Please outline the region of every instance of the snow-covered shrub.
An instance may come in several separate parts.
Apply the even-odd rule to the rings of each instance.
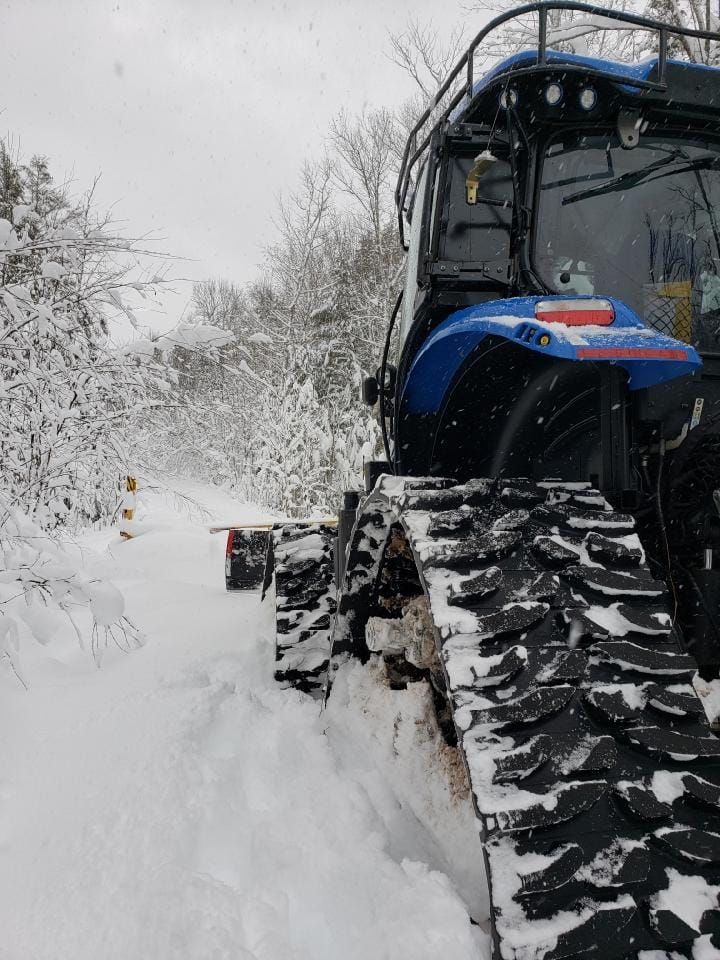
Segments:
[[[22,632],[29,632],[38,643],[45,645],[70,624],[74,630],[81,647],[87,647],[86,632],[93,657],[99,664],[105,647],[111,642],[127,651],[142,644],[142,635],[125,615],[123,596],[111,583],[89,576],[77,558],[59,542],[46,534],[41,527],[19,508],[9,505],[6,498],[0,496],[0,659],[7,659],[18,678],[26,683],[20,655],[20,640]],[[87,616],[83,616],[84,610],[90,613],[91,627],[87,630]]]

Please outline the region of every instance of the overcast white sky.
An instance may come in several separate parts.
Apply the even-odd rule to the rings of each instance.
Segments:
[[[289,2],[235,0],[0,0],[0,25],[3,53],[0,63],[0,133],[10,136],[25,158],[35,152],[48,156],[57,179],[70,173],[79,192],[102,174],[97,196],[102,207],[111,206],[129,235],[155,232],[166,251],[195,261],[176,267],[176,274],[197,279],[220,275],[241,283],[251,278],[262,259],[262,247],[274,238],[271,219],[279,189],[290,190],[302,160],[319,149],[330,119],[342,106],[356,112],[366,105],[396,104],[411,92],[411,81],[387,60],[387,31],[400,31],[410,16],[433,23],[443,35],[466,16],[458,0],[300,0]],[[190,295],[189,283],[167,304],[171,314],[177,314]],[[480,29],[475,18],[468,32]]]

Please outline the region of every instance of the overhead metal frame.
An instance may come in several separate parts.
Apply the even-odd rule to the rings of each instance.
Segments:
[[[579,12],[626,24],[630,28],[643,29],[658,34],[658,79],[653,81],[621,76],[610,71],[592,70],[592,75],[637,88],[663,92],[666,88],[666,72],[668,57],[668,41],[670,37],[688,37],[700,40],[720,41],[720,33],[672,25],[658,20],[621,11],[605,9],[599,6],[570,0],[536,0],[536,2],[524,4],[493,19],[479,32],[453,68],[412,129],[406,142],[395,192],[395,199],[401,243],[407,249],[404,235],[405,205],[413,171],[427,150],[433,134],[446,123],[453,110],[466,98],[469,104],[473,96],[474,76],[474,58],[479,45],[497,28],[517,18],[533,13],[538,14],[538,39],[536,61],[529,66],[498,74],[494,81],[510,75],[516,77],[542,69],[548,64],[547,51],[548,12],[560,10]],[[450,90],[458,77],[465,70],[465,80],[419,143],[419,138],[437,106]],[[568,63],[567,69],[576,72],[588,72],[586,68]]]

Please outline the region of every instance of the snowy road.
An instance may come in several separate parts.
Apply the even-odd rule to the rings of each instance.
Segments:
[[[473,829],[468,806],[453,785],[453,767],[428,734],[421,693],[390,694],[365,671],[351,670],[340,685],[331,710],[320,718],[316,703],[273,686],[271,628],[257,595],[225,594],[222,578],[224,538],[207,533],[208,520],[241,520],[249,510],[197,488],[209,511],[189,521],[187,508],[156,496],[148,502],[149,533],[123,544],[115,533],[89,534],[83,542],[93,572],[112,577],[126,595],[129,613],[148,635],[147,646],[130,654],[109,650],[99,671],[70,638],[58,638],[45,650],[26,642],[27,692],[10,673],[2,673],[0,768],[0,956],[4,960],[251,960],[430,960],[487,957],[487,937],[468,921],[468,908],[482,921],[480,848],[466,842]]]

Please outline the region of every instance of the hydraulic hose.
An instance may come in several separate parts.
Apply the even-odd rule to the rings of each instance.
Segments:
[[[674,627],[678,613],[678,601],[677,592],[673,576],[672,560],[665,517],[662,502],[662,479],[666,448],[666,441],[662,436],[659,445],[659,454],[656,481],[656,508],[659,528],[665,550],[667,562],[666,571],[673,598],[673,614],[672,623]]]
[[[385,384],[388,359],[392,334],[397,316],[403,299],[403,291],[401,290],[397,298],[391,314],[386,336],[381,363],[380,372],[379,406],[380,414],[380,421],[385,455],[393,473],[395,472],[390,449],[390,444],[387,430],[385,408]]]

